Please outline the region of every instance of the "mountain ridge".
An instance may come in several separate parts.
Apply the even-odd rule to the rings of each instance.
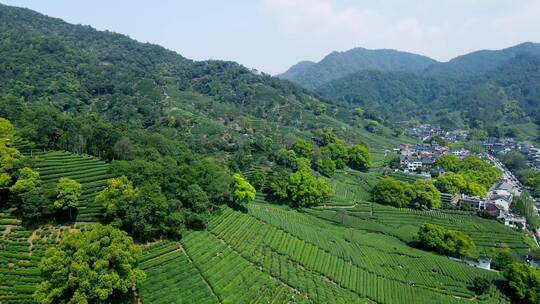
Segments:
[[[280,78],[290,80],[299,84],[309,89],[313,89],[326,82],[340,78],[354,72],[362,70],[401,71],[418,71],[437,61],[428,57],[411,53],[388,49],[373,50],[362,48],[355,48],[344,52],[332,52],[315,64],[303,65],[299,66],[295,64],[294,69],[290,69],[284,73],[277,76]]]

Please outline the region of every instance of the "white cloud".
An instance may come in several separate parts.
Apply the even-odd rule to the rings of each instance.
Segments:
[[[317,44],[323,49],[346,49],[358,46],[370,48],[391,48],[424,54],[440,60],[447,60],[455,56],[474,50],[488,48],[501,48],[527,40],[540,40],[540,0],[525,0],[518,4],[513,4],[509,1],[497,0],[456,0],[440,1],[412,0],[404,2],[394,1],[390,4],[379,5],[375,2],[334,0],[260,0],[259,10],[264,17],[277,26],[282,33],[300,44],[314,45],[314,40],[319,40]],[[516,30],[522,31],[522,35],[517,35]]]

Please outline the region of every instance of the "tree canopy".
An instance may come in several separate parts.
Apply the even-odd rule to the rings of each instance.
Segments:
[[[323,178],[316,178],[311,173],[307,162],[302,162],[299,168],[296,172],[288,174],[280,174],[271,184],[272,193],[276,197],[282,199],[289,199],[295,206],[304,207],[319,205],[327,202],[333,192],[332,188],[328,184]]]
[[[256,195],[256,191],[254,187],[239,174],[237,173],[233,175],[233,186],[232,184],[233,190],[232,189],[233,197],[233,201],[239,204],[244,205],[254,200]]]
[[[391,205],[395,207],[404,207],[410,203],[412,199],[413,195],[412,189],[407,183],[388,177],[378,182],[372,191],[372,197],[374,201],[378,203],[387,204]]]
[[[441,207],[441,195],[438,189],[434,185],[432,181],[428,180],[419,179],[412,184],[413,194],[414,194],[411,202],[414,207],[418,209],[432,209]]]
[[[134,284],[144,279],[145,275],[137,266],[137,261],[140,255],[140,250],[135,247],[131,238],[124,232],[109,226],[97,225],[90,226],[87,231],[68,231],[64,233],[58,246],[50,247],[41,261],[39,267],[43,280],[39,285],[34,295],[36,302],[45,304],[60,303],[97,303],[129,301],[131,290]]]
[[[21,153],[17,149],[13,147],[14,139],[14,133],[13,126],[10,121],[4,118],[0,117],[0,188],[4,188],[8,187],[12,179],[12,176],[17,166],[21,161],[23,157]]]
[[[177,235],[181,233],[185,219],[180,205],[168,201],[158,184],[151,181],[145,183],[140,187],[134,187],[126,176],[108,180],[108,186],[97,195],[95,199],[96,203],[102,204],[106,209],[106,219],[114,225],[127,231],[135,238],[142,241],[150,240],[158,237],[162,235]]]
[[[512,292],[515,299],[519,301],[519,303],[536,304],[540,302],[540,271],[532,267],[522,263],[514,263],[509,265],[503,273],[508,285]]]
[[[468,236],[458,231],[450,230],[438,225],[426,223],[421,225],[415,238],[420,242],[420,244],[427,249],[435,251],[441,254],[462,257],[472,255],[475,250],[475,245],[472,239]]]
[[[367,146],[357,144],[350,147],[348,152],[349,158],[349,166],[352,168],[362,170],[367,170],[370,165],[371,165],[372,161],[370,152]]]

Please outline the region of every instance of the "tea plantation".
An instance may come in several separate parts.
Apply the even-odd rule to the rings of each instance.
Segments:
[[[34,153],[31,155],[32,167],[38,171],[44,183],[55,183],[60,177],[66,177],[74,180],[78,182],[82,185],[83,193],[80,204],[78,208],[77,222],[94,222],[99,221],[103,212],[103,207],[95,204],[94,199],[95,195],[106,186],[106,180],[112,177],[109,173],[109,165],[103,161],[93,157],[66,152],[58,151]]]
[[[57,243],[60,229],[49,227],[43,227],[34,231],[28,230],[21,226],[21,222],[9,213],[0,213],[0,303],[34,303],[32,295],[37,285],[41,280],[38,264],[45,251],[48,247]]]
[[[471,234],[482,250],[489,250],[504,241],[513,248],[525,250],[526,245],[519,235],[498,223],[477,218],[464,213],[451,216],[441,211],[434,213],[403,210],[368,204],[360,204],[349,211],[342,209],[310,209],[300,212],[284,207],[265,203],[262,197],[258,197],[257,202],[250,205],[245,213],[224,207],[220,215],[211,220],[207,232],[189,232],[178,243],[162,242],[145,247],[142,265],[150,278],[139,288],[143,302],[156,303],[165,298],[169,303],[186,303],[197,297],[201,303],[455,303],[508,303],[508,299],[493,285],[485,295],[476,296],[471,288],[474,279],[480,277],[495,281],[502,279],[499,273],[468,266],[438,255],[411,247],[408,243],[420,223],[430,221],[465,231]],[[190,274],[188,278],[174,269],[181,269]],[[488,237],[472,233],[475,228]],[[363,220],[365,225],[353,224]]]

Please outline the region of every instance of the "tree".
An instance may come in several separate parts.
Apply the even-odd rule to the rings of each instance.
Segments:
[[[268,174],[268,169],[264,168],[256,168],[251,179],[251,183],[256,189],[260,189],[264,184]]]
[[[460,191],[464,193],[465,194],[471,196],[486,197],[487,195],[487,191],[486,187],[476,182],[467,182],[465,188]]]
[[[208,212],[210,203],[208,197],[202,188],[197,184],[190,184],[182,196],[182,200],[189,209],[196,213],[203,213]]]
[[[480,295],[482,295],[488,292],[489,288],[491,285],[492,284],[491,281],[483,277],[477,277],[473,280],[473,284],[472,286],[475,293],[475,294]]]
[[[23,167],[19,172],[19,176],[15,184],[10,187],[11,193],[16,194],[20,194],[24,193],[29,192],[41,186],[41,179],[39,173],[27,167]]]
[[[8,187],[12,179],[13,170],[16,168],[23,158],[22,154],[18,150],[12,146],[14,141],[14,135],[13,126],[9,120],[0,117],[0,188],[4,188]]]
[[[314,148],[312,143],[304,139],[299,139],[293,144],[292,149],[296,154],[298,156],[310,159],[313,155],[313,150]]]
[[[256,191],[254,187],[241,176],[241,175],[237,173],[233,175],[232,193],[233,197],[233,201],[238,204],[244,205],[254,200],[256,195]]]
[[[372,162],[370,153],[369,148],[363,145],[356,144],[350,147],[348,152],[349,160],[349,167],[360,170],[366,170],[370,166]]]
[[[459,174],[452,172],[445,172],[436,179],[434,184],[440,192],[445,193],[461,193],[466,186],[466,182],[463,176]]]
[[[421,245],[427,249],[435,251],[441,254],[462,257],[470,255],[475,251],[475,245],[470,237],[458,231],[450,230],[438,225],[426,223],[421,225],[418,232],[415,237],[419,241]]]
[[[124,176],[121,177],[109,180],[108,185],[101,193],[96,196],[95,200],[106,208],[106,217],[116,227],[122,228],[127,231],[135,238],[142,241],[153,239],[163,234],[178,235],[182,229],[183,221],[183,217],[176,208],[171,208],[159,185],[154,181],[145,182],[141,187],[134,188],[130,181]]]
[[[525,217],[527,221],[527,225],[529,226],[531,230],[536,230],[540,226],[540,222],[537,213],[535,209],[535,204],[534,200],[529,193],[525,192],[519,196],[514,198],[512,202],[512,209],[516,212]]]
[[[513,261],[512,252],[508,245],[504,244],[502,245],[504,246],[497,248],[494,252],[493,256],[493,260],[492,262],[494,267],[500,270],[503,270],[507,268]]]
[[[100,192],[94,199],[96,203],[104,207],[106,214],[111,220],[115,215],[119,209],[125,208],[126,204],[131,205],[135,200],[139,194],[137,190],[133,186],[133,185],[125,175],[120,177],[107,180],[107,187]]]
[[[347,147],[343,141],[339,140],[336,142],[331,143],[321,148],[321,154],[323,158],[328,157],[334,161],[337,169],[343,169],[347,164],[349,159]]]
[[[461,162],[459,158],[453,154],[449,153],[447,153],[437,159],[434,164],[435,167],[441,167],[444,171],[457,173],[459,171],[460,165]]]
[[[318,171],[326,176],[330,177],[335,173],[336,169],[336,164],[330,157],[326,156],[322,158],[317,160],[316,166]]]
[[[315,178],[310,172],[309,166],[303,162],[301,162],[298,170],[295,172],[288,175],[281,174],[272,182],[271,187],[274,196],[281,199],[288,199],[292,201],[295,206],[302,207],[313,206],[325,203],[329,199],[332,194],[333,190],[323,178]]]
[[[57,184],[56,191],[57,194],[56,199],[53,203],[54,209],[59,210],[68,211],[70,219],[72,216],[72,211],[78,207],[80,198],[82,194],[82,186],[77,182],[71,179],[63,177],[64,178],[60,178]]]
[[[522,263],[513,263],[507,267],[503,274],[507,281],[507,284],[512,292],[514,297],[522,303],[536,304],[540,302],[540,271],[532,267]]]
[[[523,170],[528,168],[527,161],[527,160],[523,154],[517,151],[511,151],[507,153],[499,156],[501,160],[510,170],[515,171]]]
[[[413,194],[412,190],[408,184],[395,179],[390,177],[387,177],[377,183],[377,185],[373,188],[372,193],[372,197],[375,202],[384,204],[388,204],[397,207],[403,207],[409,204],[411,201]]]
[[[412,185],[413,193],[412,204],[418,209],[425,209],[440,208],[441,204],[441,195],[438,189],[434,185],[432,181],[428,180],[419,179]]]
[[[63,234],[59,245],[50,247],[46,252],[39,265],[43,280],[38,286],[34,294],[36,302],[45,304],[56,303],[116,303],[124,299],[128,299],[132,288],[136,283],[144,279],[145,275],[137,266],[137,261],[140,256],[140,250],[133,245],[133,240],[124,232],[109,226],[97,225],[90,226],[88,230],[83,232],[73,231],[68,231]]]

